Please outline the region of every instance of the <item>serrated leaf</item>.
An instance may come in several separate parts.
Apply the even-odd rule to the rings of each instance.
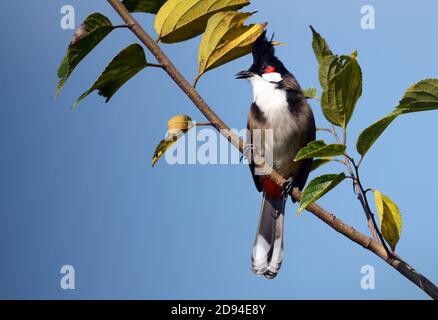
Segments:
[[[438,79],[427,79],[419,82],[410,87],[406,92],[399,104],[392,113],[376,122],[362,132],[359,137],[356,146],[359,153],[363,156],[367,153],[370,148],[394,119],[403,114],[415,112],[434,110],[438,109]]]
[[[298,209],[297,214],[301,213],[304,210],[310,205],[319,199],[335,187],[346,178],[344,173],[339,174],[329,174],[320,176],[312,180],[306,187],[303,192],[301,196],[300,205]]]
[[[330,163],[328,162],[332,161],[332,158],[328,157],[324,158],[313,159],[310,171],[313,171],[317,169],[325,164]]]
[[[167,150],[181,137],[189,130],[193,127],[193,123],[191,118],[186,115],[178,115],[173,117],[169,120],[167,124],[168,128],[168,133],[166,139],[162,140],[158,145],[155,150],[154,154],[152,158],[152,166],[154,167],[156,163]]]
[[[299,161],[305,159],[320,157],[329,157],[343,155],[346,149],[346,146],[342,144],[332,144],[328,145],[322,140],[316,140],[311,142],[305,147],[301,149],[295,157],[294,161]]]
[[[342,65],[339,57],[337,56],[326,56],[321,62],[319,66],[318,74],[320,83],[323,90],[323,91],[327,91],[328,90],[329,80],[330,79],[340,70],[341,66]]]
[[[143,48],[138,44],[132,44],[123,50],[110,62],[101,75],[91,88],[81,95],[81,96],[74,105],[73,108],[77,106],[81,101],[93,91],[98,90],[98,94],[106,98],[107,103],[115,93],[130,79],[140,71],[147,66],[147,63]]]
[[[59,80],[56,93],[56,97],[59,94],[64,84],[73,71],[82,60],[87,55],[114,29],[110,20],[100,13],[94,13],[87,17],[80,27],[76,30],[68,48],[67,53],[58,69],[58,76]]]
[[[346,128],[355,108],[356,104],[362,93],[362,76],[361,69],[357,61],[357,51],[353,52],[350,56],[338,56],[333,54],[324,38],[311,27],[313,35],[313,41],[312,45],[319,65],[319,71],[318,69],[320,83],[323,90],[321,98],[321,105],[324,115],[328,121],[335,125]]]
[[[317,90],[315,87],[311,87],[304,90],[303,89],[303,94],[306,99],[318,99]]]
[[[356,144],[357,151],[362,157],[368,152],[371,147],[381,135],[384,131],[394,120],[397,116],[402,113],[398,111],[396,111],[379,120],[367,128],[360,134]]]
[[[216,13],[223,11],[236,11],[250,4],[250,0],[168,0],[161,8],[157,14],[154,25],[160,41],[167,43],[174,43],[190,39],[203,33],[207,25],[209,18]]]
[[[388,197],[375,189],[374,194],[375,201],[380,223],[380,229],[384,238],[388,243],[393,251],[394,251],[397,244],[400,238],[402,229],[402,219],[400,211],[397,205]]]
[[[336,103],[333,107],[330,103],[329,96],[328,97],[329,82],[334,76],[334,75],[338,73],[342,66],[342,63],[339,57],[335,56],[326,56],[322,61],[319,68],[319,78],[321,86],[323,90],[321,97],[321,106],[323,113],[327,120],[333,124],[340,126],[342,125],[344,116],[344,112],[342,109],[338,109]]]
[[[361,70],[356,58],[357,53],[355,53],[349,57],[342,57],[338,58],[338,62],[330,62],[329,73],[336,69],[338,71],[332,77],[328,76],[328,83],[327,88],[323,93],[321,101],[323,112],[326,117],[331,123],[341,127],[346,128],[355,108],[356,104],[362,93],[362,75]],[[338,63],[337,65],[333,66],[333,63]]]
[[[324,59],[328,56],[332,56],[333,54],[328,45],[325,39],[311,26],[310,26],[312,33],[313,37],[312,46],[314,51],[315,57],[316,57],[319,64],[321,64]]]
[[[199,47],[198,58],[199,69],[197,79],[207,71],[250,53],[252,49],[252,44],[264,31],[266,24],[253,24],[245,27],[244,23],[253,13],[229,12],[221,12],[214,15],[209,19],[206,30]]]
[[[156,14],[163,5],[167,0],[123,0],[122,2],[125,6],[130,12],[142,12]]]
[[[410,87],[406,92],[403,97],[396,109],[404,113],[408,113],[424,111],[434,110],[438,109],[438,79],[427,79],[419,82]]]

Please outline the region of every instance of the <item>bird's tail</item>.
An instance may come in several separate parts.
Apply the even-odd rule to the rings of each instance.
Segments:
[[[254,272],[259,275],[264,275],[266,278],[271,279],[277,275],[281,266],[283,255],[283,241],[284,219],[284,215],[286,196],[282,195],[273,197],[264,192],[262,202],[259,222],[256,237],[253,248],[252,257],[252,267]]]

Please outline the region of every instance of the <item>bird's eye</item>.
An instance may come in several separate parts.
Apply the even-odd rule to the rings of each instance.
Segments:
[[[262,67],[264,74],[276,72],[276,68],[272,66],[264,66]]]

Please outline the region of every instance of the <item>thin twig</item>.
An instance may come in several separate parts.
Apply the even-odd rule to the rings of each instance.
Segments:
[[[379,242],[379,235],[376,230],[376,226],[373,220],[372,214],[370,209],[367,205],[367,202],[365,201],[365,197],[362,193],[361,187],[355,179],[353,182],[353,188],[358,196],[358,200],[359,200],[365,213],[368,224],[369,229],[370,229],[374,239]],[[355,176],[355,171],[354,173],[350,161],[354,161],[352,157],[345,153],[344,156],[345,160],[345,164],[351,176]],[[332,125],[332,132],[336,140],[340,145],[341,141],[334,125]],[[346,141],[346,130],[344,130],[344,141]]]
[[[205,102],[198,93],[181,74],[163,52],[157,44],[144,30],[137,22],[122,3],[118,0],[106,0],[115,10],[127,24],[131,26],[132,31],[164,67],[164,69],[175,82],[187,95],[195,105],[221,134],[230,141],[230,143],[242,152],[245,146],[243,140],[233,133],[229,128],[213,111]],[[389,256],[382,244],[370,238],[351,227],[335,217],[327,211],[316,204],[312,204],[306,210],[312,213],[328,225],[351,240],[369,250],[385,261],[430,296],[435,299],[438,299],[438,288],[430,281],[418,272],[396,255]],[[271,170],[268,176],[271,180],[280,186],[284,185],[286,180],[274,170],[256,156],[253,163],[263,163],[266,168]],[[299,201],[301,197],[301,192],[295,187],[291,192],[291,196],[295,201]]]
[[[359,166],[355,163],[354,159],[349,157],[351,162],[354,166],[357,180],[357,185],[358,185],[360,189],[360,193],[364,201],[366,206],[366,210],[367,210],[372,220],[375,229],[380,240],[380,241],[387,252],[389,256],[393,254],[393,252],[388,248],[381,232],[377,225],[376,221],[375,216],[372,211],[369,204],[366,192],[363,187],[360,179],[359,170]]]

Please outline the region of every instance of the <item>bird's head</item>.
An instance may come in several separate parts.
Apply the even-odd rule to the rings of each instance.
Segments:
[[[275,56],[275,51],[273,43],[266,38],[266,31],[264,31],[262,35],[254,42],[252,50],[253,59],[253,63],[249,69],[244,71],[239,72],[236,76],[236,79],[246,79],[250,80],[254,78],[263,79],[264,81],[276,83],[282,81],[284,75],[288,74],[288,72],[281,61]]]

